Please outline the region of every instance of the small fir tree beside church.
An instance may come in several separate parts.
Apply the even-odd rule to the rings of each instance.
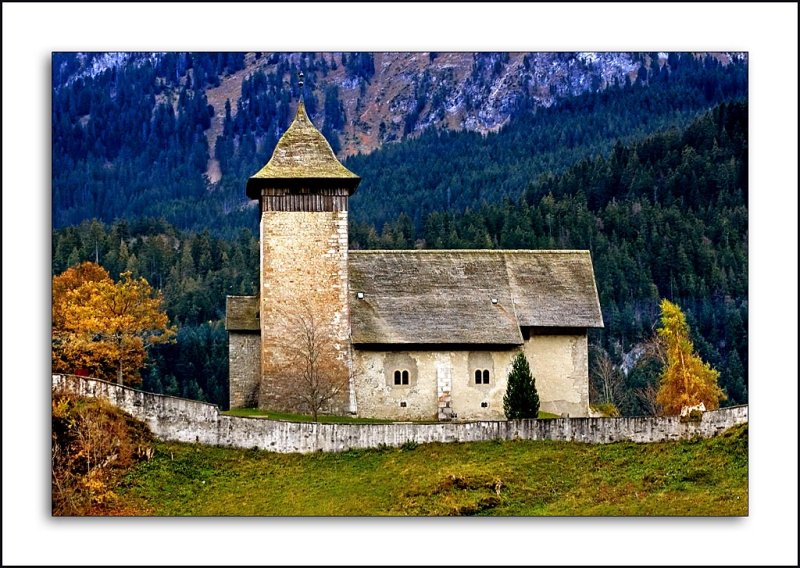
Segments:
[[[524,354],[520,352],[513,360],[512,367],[508,377],[506,392],[503,399],[503,404],[505,415],[508,419],[537,418],[539,410],[539,398],[529,364]]]

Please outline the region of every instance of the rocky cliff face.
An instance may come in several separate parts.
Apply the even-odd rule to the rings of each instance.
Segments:
[[[241,82],[243,76],[260,71],[271,74],[286,68],[304,68],[311,79],[321,109],[327,87],[336,85],[345,118],[341,132],[341,158],[358,152],[367,153],[385,143],[416,135],[430,127],[487,132],[497,130],[515,113],[541,106],[550,106],[558,98],[603,88],[613,81],[624,81],[626,76],[634,77],[640,64],[631,53],[478,53],[390,52],[365,54],[371,61],[353,64],[354,55],[338,53],[308,54],[281,54],[256,58],[255,54],[247,54],[245,71],[222,81],[220,92],[232,90],[226,81]],[[225,104],[209,92],[209,102],[220,110]],[[314,117],[323,127],[324,117]]]
[[[214,156],[216,139],[223,131],[226,101],[230,100],[231,114],[236,115],[244,81],[258,72],[274,76],[297,96],[297,71],[302,70],[306,77],[306,97],[314,97],[317,105],[311,105],[311,118],[321,130],[332,120],[328,105],[332,88],[336,89],[337,123],[332,129],[339,133],[338,156],[342,158],[358,153],[368,153],[387,143],[418,135],[430,127],[486,133],[499,129],[514,115],[549,106],[559,99],[603,89],[616,81],[635,80],[641,68],[668,65],[668,53],[559,52],[555,53],[423,52],[350,53],[324,52],[320,53],[248,53],[244,55],[244,68],[220,74],[216,86],[205,85],[204,90],[215,116],[206,132],[211,156],[208,173],[211,182],[221,177]],[[157,66],[161,53],[101,53],[77,55],[72,68],[54,68],[54,82],[61,83],[96,74],[113,67],[149,63]],[[165,80],[178,88],[193,83],[193,68],[180,71],[181,75]],[[714,54],[723,65],[742,54]]]

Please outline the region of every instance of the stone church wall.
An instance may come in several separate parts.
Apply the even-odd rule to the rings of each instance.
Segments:
[[[582,418],[567,418],[544,420],[481,421],[428,424],[327,424],[299,423],[221,415],[216,405],[144,392],[95,379],[65,375],[52,375],[53,388],[64,388],[83,396],[103,398],[147,424],[157,438],[167,441],[189,442],[250,449],[255,448],[284,453],[329,452],[385,446],[399,447],[407,442],[423,443],[436,442],[465,442],[520,439],[607,443],[622,441],[651,442],[712,437],[735,425],[748,423],[748,406],[736,406],[703,413],[699,421],[683,421],[678,417]]]
[[[398,352],[354,350],[356,408],[359,416],[397,420],[484,419],[504,419],[503,399],[512,362],[519,349],[501,350],[416,351]],[[588,348],[586,334],[578,335],[536,335],[524,342],[523,349],[531,366],[540,400],[540,410],[560,415],[564,413],[577,417],[588,416]],[[393,379],[395,370],[410,372],[409,385],[395,385]],[[443,394],[442,383],[449,387],[448,405],[453,414],[440,413]],[[483,371],[489,371],[488,383],[483,382]],[[475,371],[481,371],[481,383],[476,382]]]
[[[229,399],[231,408],[256,407],[258,402],[261,366],[261,339],[259,333],[230,331],[229,336],[229,386],[230,392]]]

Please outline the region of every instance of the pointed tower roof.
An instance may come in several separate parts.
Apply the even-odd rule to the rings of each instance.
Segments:
[[[259,199],[262,187],[293,187],[300,186],[311,188],[336,186],[347,189],[352,195],[360,181],[360,177],[350,171],[339,162],[327,140],[315,127],[308,116],[301,97],[293,122],[279,140],[269,162],[248,180],[246,192],[251,199]]]

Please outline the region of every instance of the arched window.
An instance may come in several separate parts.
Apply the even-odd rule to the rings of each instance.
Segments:
[[[477,369],[474,374],[475,380],[475,384],[489,384],[490,378],[490,374],[489,370],[483,369],[485,370]]]
[[[395,370],[393,375],[394,379],[394,385],[409,385],[410,375],[409,370]]]

